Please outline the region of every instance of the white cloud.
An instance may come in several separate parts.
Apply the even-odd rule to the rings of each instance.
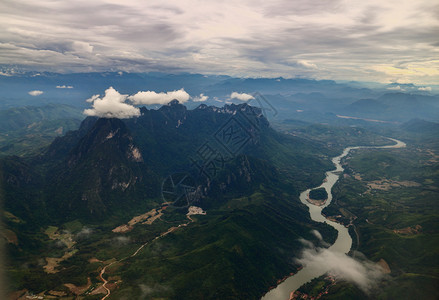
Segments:
[[[129,104],[125,103],[128,97],[128,95],[121,94],[112,87],[109,87],[105,92],[105,96],[100,99],[100,95],[95,95],[85,101],[92,103],[92,108],[84,110],[84,114],[89,116],[93,116],[109,118],[119,118],[121,119],[134,117],[140,115],[140,109],[133,106]]]
[[[90,236],[93,232],[92,228],[84,227],[76,234],[76,238],[80,239],[82,238],[86,238]]]
[[[398,85],[396,86],[387,87],[387,90],[402,91],[404,91],[404,89],[403,89]]]
[[[245,93],[232,92],[230,96],[231,99],[237,99],[243,101],[248,101],[255,98],[252,95]]]
[[[428,92],[432,91],[432,88],[430,87],[419,87],[418,90],[421,91],[430,91]]]
[[[121,236],[117,236],[112,239],[112,245],[115,246],[123,246],[128,244],[131,243],[131,238],[129,237]]]
[[[133,95],[127,95],[121,94],[111,86],[105,92],[104,98],[99,95],[94,95],[85,101],[92,104],[92,108],[84,110],[84,115],[111,118],[129,118],[141,115],[140,114],[140,109],[133,105],[147,105],[158,104],[163,105],[167,104],[173,100],[178,100],[181,104],[186,102],[192,97],[183,89],[159,93],[152,91],[140,91]],[[202,94],[198,97],[193,97],[194,101],[205,101],[209,97]]]
[[[139,299],[143,299],[150,298],[146,296],[148,296],[154,293],[158,293],[156,292],[162,293],[171,290],[169,287],[158,284],[151,286],[144,284],[139,284],[139,286],[141,290],[142,293]]]
[[[94,95],[88,99],[86,99],[86,102],[92,103],[96,100],[99,99],[100,95],[99,94],[95,94],[97,95]],[[111,86],[110,88],[112,88]]]
[[[23,66],[30,69],[70,72],[106,71],[110,70],[140,72],[146,70],[168,72],[192,72],[250,77],[286,77],[304,76],[330,79],[369,80],[387,82],[398,80],[408,80],[422,86],[438,83],[438,58],[437,29],[439,22],[435,1],[427,0],[398,0],[342,1],[274,0],[270,1],[228,0],[200,4],[200,0],[170,0],[163,4],[156,1],[112,0],[86,1],[45,1],[21,0],[19,6],[12,0],[2,0],[0,4],[2,15],[0,19],[0,64]]]
[[[190,99],[190,95],[183,89],[168,92],[164,93],[164,92],[157,93],[153,91],[141,91],[133,95],[128,97],[128,98],[133,104],[138,105],[144,104],[145,105],[160,104],[162,105],[167,104],[171,101],[175,99],[181,103],[185,103]]]
[[[73,86],[68,85],[70,86],[63,85],[59,85],[55,87],[58,89],[73,89]]]
[[[401,61],[400,63],[396,62],[392,64],[387,63],[385,64],[378,64],[371,67],[370,69],[380,74],[387,76],[391,81],[401,83],[416,83],[421,85],[426,84],[430,84],[435,78],[439,78],[439,60],[435,59],[432,59],[427,62],[417,62],[419,61],[407,62]]]
[[[331,245],[327,243],[323,240],[322,236],[319,231],[315,230],[312,230],[311,233],[315,236],[317,237],[320,242],[320,244],[324,246],[324,247],[328,247]]]
[[[207,95],[201,94],[197,97],[193,97],[192,101],[193,100],[195,102],[202,102],[206,101],[209,97]]]
[[[299,60],[298,59],[297,64],[306,68],[315,69],[317,69],[317,66],[315,64],[305,60]]]
[[[44,93],[43,91],[37,90],[32,90],[34,91],[29,91],[28,94],[32,96],[38,96]]]
[[[79,41],[74,41],[72,45],[73,51],[77,53],[83,53],[81,52],[91,53],[93,52],[93,48],[95,48],[88,43]]]
[[[319,231],[313,229],[311,232],[312,234],[316,236],[319,240],[323,240],[322,236]]]
[[[385,275],[381,266],[366,259],[359,261],[343,253],[335,252],[325,248],[316,248],[308,241],[301,240],[306,247],[302,253],[301,257],[296,260],[299,263],[312,269],[325,269],[343,279],[355,284],[365,292],[369,292]]]
[[[306,240],[302,238],[298,240],[307,248],[305,249],[312,248],[314,247],[314,244],[310,241]]]

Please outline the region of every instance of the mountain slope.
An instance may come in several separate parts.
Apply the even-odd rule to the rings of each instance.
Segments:
[[[54,187],[49,196],[50,203],[66,216],[70,214],[76,215],[80,214],[101,217],[109,211],[113,212],[120,210],[142,198],[153,197],[151,186],[155,185],[149,179],[155,177],[146,166],[142,164],[143,160],[142,154],[133,142],[133,138],[124,123],[117,119],[99,119],[87,133],[78,142],[68,155],[63,164],[57,167],[58,172],[54,172]],[[69,194],[70,198],[65,198],[63,194]]]
[[[70,130],[76,130],[84,116],[79,109],[67,105],[57,104],[49,104],[44,106],[29,106],[0,110],[0,155],[28,155],[31,153],[36,154],[49,145],[55,137],[61,136]]]
[[[33,227],[26,236],[19,235],[17,243],[7,244],[12,259],[7,271],[14,276],[13,290],[29,289],[33,292],[65,291],[64,283],[87,284],[87,277],[94,278],[106,261],[119,261],[117,269],[108,268],[108,275],[121,277],[120,287],[111,294],[116,299],[123,296],[135,299],[142,295],[142,284],[173,287],[168,289],[159,288],[153,293],[158,297],[177,299],[183,296],[195,299],[216,299],[220,295],[232,299],[257,299],[281,278],[298,268],[293,262],[302,247],[300,237],[318,242],[311,230],[316,227],[329,243],[335,239],[333,230],[324,224],[315,224],[310,220],[306,209],[298,199],[299,191],[321,180],[325,170],[331,167],[330,160],[325,158],[330,151],[318,143],[278,133],[272,129],[260,110],[246,104],[230,105],[220,108],[203,105],[191,111],[174,101],[158,110],[141,109],[141,117],[126,120],[86,118],[79,129],[55,140],[43,155],[31,158],[18,165],[13,163],[13,157],[2,160],[3,188],[15,192],[5,194],[7,213],[24,221],[39,219],[38,227]],[[163,180],[176,173],[183,173],[192,178],[194,196],[186,206],[176,202],[164,206],[161,190]],[[129,225],[127,231],[113,231],[137,216],[149,211],[160,213],[153,221]],[[53,274],[46,274],[45,263],[37,263],[44,257],[62,257],[66,253],[73,253],[71,257],[62,261]],[[53,241],[41,232],[52,232],[54,227],[58,236],[69,235],[74,245],[53,248]],[[186,216],[187,205],[197,205],[208,211],[206,216],[192,216],[190,224]],[[33,223],[14,223],[15,218],[9,217],[6,222],[7,229],[19,233]],[[27,177],[41,180],[29,185],[15,185],[6,174],[20,174],[21,182],[25,183]],[[41,205],[39,210],[26,209],[29,213],[22,212],[33,201]],[[208,149],[216,150],[207,157]],[[22,269],[25,264],[31,265],[30,269]],[[100,262],[96,266],[96,256]]]

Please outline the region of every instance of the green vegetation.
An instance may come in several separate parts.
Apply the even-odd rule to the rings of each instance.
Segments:
[[[142,118],[123,121],[112,119],[86,119],[78,130],[58,138],[38,156],[7,157],[0,160],[0,196],[5,205],[4,220],[10,242],[6,245],[9,258],[6,270],[13,291],[26,289],[34,293],[52,290],[74,295],[64,284],[69,283],[84,288],[80,295],[86,299],[102,298],[91,293],[102,284],[99,275],[103,267],[107,266],[104,276],[113,286],[110,299],[128,298],[207,299],[258,299],[281,278],[297,270],[299,266],[293,261],[303,248],[300,237],[318,243],[317,237],[310,232],[316,228],[327,243],[332,244],[337,236],[328,224],[311,222],[307,208],[298,200],[299,192],[319,184],[324,179],[324,172],[333,168],[330,157],[337,155],[346,145],[382,145],[390,142],[372,132],[360,128],[292,123],[282,125],[291,130],[289,134],[276,133],[263,118],[258,128],[245,128],[254,134],[247,147],[229,159],[212,178],[200,180],[198,184],[203,193],[195,204],[206,210],[208,215],[194,215],[190,224],[185,210],[168,207],[153,224],[137,224],[126,232],[112,232],[115,228],[128,223],[131,218],[161,206],[160,184],[163,178],[178,170],[189,170],[201,144],[212,141],[212,135],[230,116],[207,108],[189,111],[180,105],[173,104],[158,111],[142,109]],[[353,152],[346,160],[346,173],[334,188],[334,202],[324,211],[345,223],[353,222],[349,233],[359,232],[359,244],[354,237],[354,248],[374,261],[385,260],[391,268],[390,279],[382,282],[373,295],[366,295],[351,283],[318,278],[302,289],[314,296],[327,290],[326,299],[362,299],[367,297],[389,299],[409,297],[426,299],[437,297],[438,251],[439,236],[437,199],[439,191],[438,154],[432,137],[421,139],[406,131],[398,131],[408,143],[410,148],[395,150],[378,150],[366,149]],[[311,198],[327,198],[318,188],[312,192]],[[133,159],[133,148],[142,153],[142,159]],[[52,264],[54,273],[46,273],[49,260]]]
[[[285,131],[290,135],[301,137],[319,144],[324,148],[331,150],[330,155],[335,157],[341,151],[348,146],[360,146],[358,145],[373,146],[388,145],[390,141],[372,130],[359,127],[338,126],[335,124],[315,124],[291,120],[286,120],[281,123],[276,123],[272,126],[281,131]]]
[[[153,242],[154,238],[171,227],[188,221],[183,214],[171,209],[167,210],[162,218],[151,225],[138,225],[130,232],[123,234],[112,233],[111,229],[122,224],[113,221],[102,225],[88,225],[78,230],[80,223],[76,221],[66,223],[59,227],[51,226],[46,229],[44,234],[38,235],[40,244],[38,252],[30,249],[26,255],[15,257],[8,269],[8,276],[13,279],[13,290],[25,288],[35,292],[54,289],[62,290],[62,283],[72,283],[78,286],[85,286],[87,277],[95,278],[102,263],[89,263],[89,259],[96,258],[103,261],[128,257],[145,242],[151,241],[136,257],[123,261],[115,267],[108,270],[106,276],[121,276],[122,282],[112,297],[117,299],[122,295],[137,298],[142,294],[142,284],[154,288],[152,295],[174,299],[182,297],[212,299],[222,295],[231,299],[258,298],[281,277],[295,270],[298,266],[292,263],[292,257],[301,250],[302,246],[298,239],[303,238],[316,242],[315,236],[311,234],[311,229],[316,228],[324,235],[327,242],[332,243],[336,237],[332,229],[323,224],[310,224],[306,209],[291,195],[266,188],[251,195],[238,198],[228,197],[219,205],[208,210],[206,216],[194,216],[195,222],[190,225]],[[72,236],[76,242],[74,246],[78,251],[74,256],[62,262],[56,274],[47,274],[42,271],[43,264],[39,263],[41,253],[46,257],[60,257],[65,250],[65,246],[50,241],[49,236],[69,229],[77,233]],[[24,262],[30,263],[30,270],[24,270],[19,267]],[[12,245],[7,246],[11,249],[18,249]],[[24,247],[21,239],[19,247]]]
[[[320,299],[325,300],[355,299],[356,300],[371,299],[370,295],[366,294],[356,286],[348,282],[340,280],[342,281],[338,281],[336,285],[330,286],[328,290],[328,294],[323,295]],[[392,299],[404,299],[404,296],[399,298],[389,298]],[[384,297],[379,299],[385,299]],[[413,299],[411,298],[405,298],[408,299]]]
[[[79,109],[67,105],[57,104],[49,104],[41,107],[33,106],[29,106],[0,110],[0,155],[18,155],[22,156],[41,153],[42,149],[48,146],[56,137],[64,134],[68,131],[77,129],[81,121],[84,117]]]
[[[101,283],[98,278],[101,268],[115,261],[103,276],[113,283],[119,282],[111,297],[116,299],[123,295],[136,300],[148,290],[148,297],[216,299],[220,296],[231,299],[259,298],[281,278],[297,270],[294,260],[303,247],[299,240],[303,238],[318,243],[317,239],[311,232],[313,228],[320,231],[328,244],[336,239],[334,230],[329,225],[311,222],[306,208],[298,199],[299,192],[322,181],[324,172],[332,167],[328,155],[330,151],[316,142],[275,132],[263,119],[255,137],[242,152],[229,159],[209,182],[199,182],[205,192],[196,204],[207,211],[207,215],[193,216],[194,222],[186,226],[178,226],[189,222],[184,210],[169,208],[152,225],[138,224],[125,233],[111,232],[117,227],[128,223],[131,218],[161,206],[160,187],[161,180],[175,170],[190,170],[191,157],[196,157],[199,146],[208,141],[212,142],[212,134],[229,119],[230,115],[209,110],[186,111],[183,106],[164,106],[163,111],[145,111],[141,119],[123,121],[115,119],[85,119],[79,130],[58,138],[40,156],[8,157],[0,160],[0,176],[5,206],[8,216],[5,226],[17,234],[18,244],[8,243],[7,248],[10,257],[6,272],[11,279],[11,290],[27,289],[31,292],[55,290],[72,294],[63,284],[68,283],[87,288],[90,292]],[[134,160],[132,156],[134,148],[142,154],[142,159]],[[186,120],[182,126],[176,126],[178,120]],[[129,257],[144,245],[136,257]],[[47,273],[49,261],[54,273]],[[91,278],[92,286],[87,287],[87,278]],[[173,231],[158,239],[167,230]]]
[[[215,299],[220,296],[229,299],[258,298],[265,292],[267,286],[274,285],[277,279],[298,266],[291,263],[291,255],[298,252],[303,247],[297,240],[300,236],[315,241],[310,232],[311,228],[305,225],[307,212],[296,202],[289,197],[265,192],[261,192],[245,199],[231,199],[219,208],[208,210],[206,216],[198,216],[196,222],[181,230],[145,247],[138,257],[130,259],[119,269],[113,273],[128,279],[115,294],[116,298],[127,294],[136,297],[140,295],[142,284],[151,287],[168,287],[153,289],[151,297],[158,296],[174,299],[181,298],[192,298]],[[318,226],[332,241],[336,236],[325,226]],[[229,208],[229,203],[234,203],[235,208]]]
[[[327,193],[325,188],[321,187],[323,188],[319,188],[311,190],[309,194],[309,197],[314,200],[326,200],[328,197],[328,193]]]
[[[306,294],[312,297],[316,297],[320,294],[325,291],[326,287],[330,284],[331,284],[331,281],[326,278],[322,277],[320,277],[312,280],[312,281],[305,284],[297,290],[301,293]]]
[[[333,300],[344,299],[357,299],[359,300],[368,299],[368,295],[366,294],[357,287],[343,280],[337,279],[332,276],[325,275],[314,279],[299,288],[296,293],[302,296],[313,297],[317,299]]]
[[[439,279],[439,207],[437,203],[439,196],[439,153],[433,143],[427,138],[423,139],[405,132],[400,134],[411,138],[412,144],[408,143],[407,148],[391,150],[375,149],[364,149],[353,152],[346,159],[346,176],[336,184],[333,191],[334,200],[324,212],[328,215],[345,215],[344,222],[354,219],[354,223],[359,233],[359,243],[356,248],[374,262],[384,259],[390,267],[391,280],[383,281],[370,297],[377,299],[437,299],[439,293],[437,286]],[[332,289],[332,294],[341,298],[344,292]],[[350,211],[351,217],[342,213]],[[349,282],[343,285],[350,286]]]

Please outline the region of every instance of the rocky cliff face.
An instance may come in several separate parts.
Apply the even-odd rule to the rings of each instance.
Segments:
[[[97,120],[67,155],[53,178],[54,187],[49,194],[53,196],[49,200],[54,206],[58,206],[63,211],[75,214],[79,212],[86,215],[101,217],[107,214],[142,200],[136,195],[141,192],[144,198],[153,197],[152,191],[154,184],[152,179],[156,177],[152,172],[143,162],[143,155],[136,145],[130,132],[122,120],[116,119],[107,119],[103,118]],[[69,197],[61,196],[60,191],[67,193]]]
[[[124,209],[129,209],[147,201],[160,201],[162,179],[176,171],[195,173],[200,170],[194,168],[194,163],[201,163],[204,168],[213,161],[207,161],[205,149],[206,145],[214,149],[217,161],[220,155],[223,159],[213,176],[197,178],[197,187],[202,192],[200,199],[215,198],[215,193],[225,194],[231,190],[238,191],[248,191],[251,186],[262,180],[267,180],[265,173],[271,167],[260,163],[258,159],[247,155],[258,147],[261,137],[268,134],[269,124],[259,109],[246,104],[236,105],[227,105],[221,108],[202,105],[193,110],[188,110],[175,100],[157,110],[141,108],[141,117],[125,120],[102,118],[86,118],[79,129],[55,140],[43,156],[30,162],[30,168],[41,170],[41,177],[46,179],[45,187],[39,191],[41,203],[49,208],[49,213],[61,218],[91,217],[102,218]],[[26,177],[21,180],[16,183],[21,184]]]

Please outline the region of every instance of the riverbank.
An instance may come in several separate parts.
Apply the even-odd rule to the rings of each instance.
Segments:
[[[335,167],[334,170],[326,172],[326,178],[320,186],[304,191],[300,194],[300,201],[309,208],[310,216],[313,221],[320,222],[324,222],[328,224],[338,231],[338,237],[334,244],[327,249],[332,252],[346,254],[350,251],[352,244],[352,239],[347,228],[343,225],[327,219],[322,213],[323,208],[327,207],[331,202],[333,197],[332,192],[332,188],[339,179],[344,170],[341,164],[341,160],[348,155],[351,150],[364,148],[367,149],[382,149],[401,148],[407,146],[404,142],[394,139],[388,138],[396,143],[395,145],[381,146],[364,146],[348,147],[343,150],[342,154],[333,158],[332,161]],[[272,290],[262,297],[262,300],[282,300],[289,299],[291,293],[307,282],[326,273],[330,270],[322,265],[318,266],[314,265],[308,265],[294,275],[288,278]],[[317,188],[325,188],[328,193],[328,197],[324,204],[316,205],[309,201],[309,191]]]

